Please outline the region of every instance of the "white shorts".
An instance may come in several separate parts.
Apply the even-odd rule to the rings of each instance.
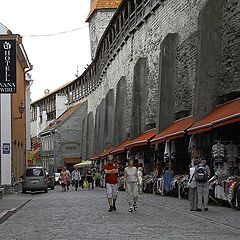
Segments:
[[[115,199],[117,198],[118,188],[118,184],[112,184],[106,183],[106,194],[107,198],[111,198]]]

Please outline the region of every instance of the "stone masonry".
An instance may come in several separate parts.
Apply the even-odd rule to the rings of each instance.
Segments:
[[[88,102],[87,112],[92,114],[91,126],[95,125],[91,137],[86,136],[87,139],[91,139],[92,153],[96,154],[102,151],[110,144],[116,145],[130,135],[132,139],[147,129],[157,126],[157,130],[161,131],[173,121],[192,114],[195,122],[209,113],[217,104],[225,102],[240,96],[239,66],[240,62],[239,33],[240,5],[238,0],[185,0],[179,1],[167,0],[161,2],[139,26],[127,36],[116,52],[110,56],[104,69],[101,73],[101,83],[87,96]],[[95,15],[90,21],[90,31],[91,39],[98,39],[92,42],[92,51],[98,51],[104,38],[114,21],[115,14],[105,32],[99,27],[92,25],[99,23],[96,19],[105,17],[109,19],[110,14],[102,11]],[[102,33],[102,40],[98,40]],[[102,27],[105,26],[106,22],[103,22]],[[97,58],[101,53],[96,53]],[[128,2],[124,0],[122,5]],[[86,154],[86,158],[92,155]]]

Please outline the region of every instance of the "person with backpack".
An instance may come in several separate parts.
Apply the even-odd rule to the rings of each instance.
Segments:
[[[209,188],[209,184],[208,180],[210,176],[210,169],[208,165],[206,164],[206,160],[204,159],[203,158],[196,168],[195,173],[196,183],[197,187],[198,203],[198,207],[196,211],[202,211],[203,209],[206,211],[208,211],[208,206]]]

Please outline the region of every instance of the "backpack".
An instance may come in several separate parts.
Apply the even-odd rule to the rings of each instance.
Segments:
[[[196,182],[203,183],[207,182],[208,180],[208,175],[207,170],[205,166],[199,165],[201,166],[197,166],[195,173],[195,176]]]

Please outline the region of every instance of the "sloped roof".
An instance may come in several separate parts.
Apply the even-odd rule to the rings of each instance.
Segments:
[[[41,101],[42,100],[49,97],[50,96],[57,93],[59,91],[63,89],[67,86],[71,84],[71,83],[75,81],[76,80],[72,80],[68,82],[54,90],[48,94],[32,102],[31,101],[31,105]]]
[[[119,5],[121,2],[121,0],[94,0],[91,6],[90,11],[89,13],[86,21],[88,22],[91,17],[96,10],[103,9],[117,9]]]
[[[61,123],[65,121],[73,112],[80,107],[81,103],[77,103],[77,104],[71,106],[63,113],[56,119],[51,123],[50,122],[49,126],[44,129],[41,133],[45,133],[54,129]]]

